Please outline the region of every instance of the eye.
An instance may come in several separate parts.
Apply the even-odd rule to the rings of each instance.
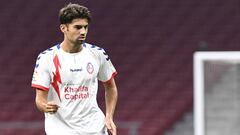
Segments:
[[[84,26],[85,29],[89,28],[88,27],[88,25]]]
[[[78,30],[83,28],[86,29],[88,28],[88,25],[83,25],[85,26],[79,25],[75,25],[74,28],[76,28]]]
[[[80,29],[83,27],[79,25],[76,25],[75,28],[79,30]]]

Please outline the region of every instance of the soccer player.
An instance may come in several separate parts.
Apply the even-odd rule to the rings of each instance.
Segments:
[[[91,44],[86,43],[85,39],[88,31],[88,27],[91,20],[91,16],[89,11],[86,7],[76,4],[71,4],[71,3],[61,9],[59,13],[60,25],[60,29],[64,36],[64,40],[60,43],[40,53],[37,59],[32,81],[32,87],[36,89],[36,98],[35,100],[37,108],[41,111],[45,113],[45,130],[47,135],[107,135],[107,128],[112,135],[117,135],[116,127],[113,121],[113,117],[117,99],[117,90],[114,78],[116,71],[104,49]],[[105,89],[106,113],[106,117],[98,106],[96,99],[98,86],[98,80],[104,83],[103,84]]]

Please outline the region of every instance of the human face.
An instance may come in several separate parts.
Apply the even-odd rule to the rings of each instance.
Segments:
[[[79,19],[74,19],[71,23],[67,24],[63,24],[60,26],[61,30],[64,34],[64,40],[74,45],[79,45],[83,43],[85,41],[88,30],[88,20],[86,19],[77,18]]]

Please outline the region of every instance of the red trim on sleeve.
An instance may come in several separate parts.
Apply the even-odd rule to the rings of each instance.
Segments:
[[[117,72],[113,72],[115,73],[112,73],[112,75],[110,79],[106,81],[101,81],[104,83],[109,83],[111,79],[113,79],[117,74]]]
[[[34,88],[42,89],[43,90],[48,91],[50,89],[48,88],[40,85],[34,84],[30,85]]]

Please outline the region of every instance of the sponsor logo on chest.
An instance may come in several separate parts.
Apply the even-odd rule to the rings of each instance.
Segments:
[[[85,72],[86,70],[88,74],[92,74],[94,71],[94,67],[92,63],[90,62],[88,62],[85,67],[85,68]],[[69,71],[73,73],[76,72],[82,72],[84,69],[84,68],[80,67],[82,68],[72,68],[70,67]]]
[[[78,68],[74,69],[70,68],[70,72],[81,72],[82,70],[82,68]]]

